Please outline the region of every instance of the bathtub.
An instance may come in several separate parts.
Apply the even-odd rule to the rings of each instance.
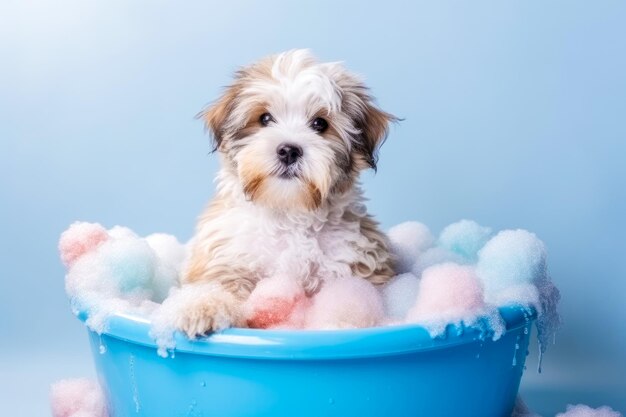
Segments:
[[[445,337],[433,339],[423,327],[412,325],[333,331],[298,331],[243,329],[230,329],[193,342],[180,335],[175,336],[177,347],[168,358],[158,357],[156,344],[148,335],[150,323],[142,318],[121,314],[111,317],[106,333],[88,332],[99,380],[107,399],[111,417],[143,416],[148,417],[320,417],[324,416],[357,417],[508,417],[514,405],[524,367],[534,312],[523,307],[507,307],[499,309],[506,323],[506,333],[495,342],[475,328],[448,327]]]

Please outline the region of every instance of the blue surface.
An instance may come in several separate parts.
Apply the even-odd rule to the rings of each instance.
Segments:
[[[406,119],[393,129],[381,152],[378,173],[363,176],[370,209],[386,228],[405,220],[420,220],[436,231],[465,217],[496,229],[523,227],[534,232],[547,243],[551,274],[562,291],[563,330],[545,357],[543,374],[537,375],[534,342],[521,389],[531,407],[547,417],[564,410],[567,403],[608,404],[626,414],[626,323],[624,241],[626,230],[626,122],[626,2],[619,0],[568,0],[388,1],[380,2],[347,1],[177,2],[81,0],[11,0],[0,2],[0,265],[0,402],[6,415],[46,416],[48,385],[56,379],[94,374],[82,326],[71,316],[63,288],[63,270],[55,248],[59,234],[76,219],[129,226],[143,235],[162,230],[189,239],[197,216],[214,191],[213,179],[218,162],[195,114],[218,94],[236,67],[269,53],[296,47],[309,47],[324,60],[344,60],[349,68],[364,75],[382,108]]]
[[[89,332],[92,350],[101,385],[105,388],[110,409],[115,417],[137,416],[168,417],[177,415],[235,417],[251,416],[262,417],[291,416],[307,417],[334,416],[379,417],[383,415],[398,417],[429,416],[501,417],[510,415],[523,371],[534,314],[522,308],[504,308],[502,313],[507,325],[507,332],[495,342],[476,329],[466,328],[462,333],[450,326],[445,337],[432,340],[425,328],[414,326],[399,326],[339,331],[272,331],[252,329],[229,329],[199,341],[179,337],[173,357],[163,358],[157,355],[156,347],[148,335],[149,322],[124,315],[113,316],[104,335]]]

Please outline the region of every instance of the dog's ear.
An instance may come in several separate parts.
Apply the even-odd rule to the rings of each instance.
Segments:
[[[197,118],[202,119],[205,124],[205,128],[210,134],[214,143],[214,150],[217,150],[221,146],[226,130],[229,117],[234,108],[240,88],[236,83],[226,88],[220,98],[208,106],[197,115]]]
[[[357,143],[357,150],[360,151],[368,166],[375,170],[377,169],[378,151],[386,139],[389,131],[390,123],[400,121],[397,117],[389,113],[383,111],[376,106],[369,95],[365,94],[362,98],[364,105],[360,117],[356,117],[356,126],[360,131],[360,137]]]
[[[349,77],[345,77],[338,82],[343,90],[343,101],[342,105],[345,112],[350,115],[353,120],[354,126],[359,132],[353,145],[356,152],[356,161],[358,169],[364,169],[369,167],[376,170],[379,149],[386,139],[388,134],[390,124],[401,120],[393,115],[384,111],[377,107],[367,87],[357,78]]]

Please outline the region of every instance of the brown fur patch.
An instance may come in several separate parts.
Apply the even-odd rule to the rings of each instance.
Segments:
[[[263,183],[264,179],[262,176],[255,176],[250,180],[246,180],[244,187],[244,192],[250,200],[254,200],[258,193]]]
[[[258,103],[254,108],[250,110],[248,119],[245,125],[240,129],[233,133],[233,139],[236,140],[242,139],[251,135],[255,133],[263,127],[260,121],[260,116],[267,112],[267,106],[262,103]]]
[[[336,127],[336,121],[324,110],[320,110],[313,116],[312,120],[318,117],[324,118],[328,123],[328,128],[319,135],[326,140],[334,142],[339,149],[343,150],[343,152],[339,151],[334,152],[335,165],[339,168],[341,173],[339,177],[335,179],[330,191],[331,194],[342,194],[349,190],[358,176],[358,171],[354,171],[354,161],[352,155],[347,151],[345,143]]]
[[[378,157],[378,150],[387,138],[389,126],[390,123],[398,120],[396,117],[379,109],[373,105],[372,100],[366,91],[359,91],[361,101],[366,103],[364,111],[355,121],[355,125],[361,132],[360,139],[357,143],[356,149],[360,151],[369,167],[376,169]]]
[[[322,197],[321,192],[317,186],[311,182],[307,182],[308,199],[307,200],[306,205],[309,210],[315,210],[321,205],[322,201]]]
[[[400,121],[397,117],[380,109],[375,105],[373,97],[370,95],[369,90],[360,80],[346,74],[340,77],[337,82],[343,93],[342,98],[342,111],[347,114],[352,118],[354,126],[361,132],[356,139],[354,145],[356,154],[354,159],[358,169],[364,169],[370,167],[376,170],[376,166],[378,150],[386,139],[390,123]]]
[[[231,265],[221,261],[216,255],[223,247],[227,247],[231,242],[226,239],[216,239],[210,236],[202,236],[204,245],[196,243],[193,247],[190,258],[185,271],[182,276],[183,283],[188,284],[214,281],[220,283],[224,289],[233,294],[240,300],[245,300],[256,285],[258,278],[250,271],[239,268],[235,268]],[[202,229],[205,224],[213,221],[223,212],[230,209],[230,205],[226,199],[217,196],[209,205],[202,214],[198,223],[198,230]]]
[[[244,82],[254,80],[254,81],[263,80],[270,81],[275,79],[272,76],[272,68],[274,60],[274,57],[270,56],[271,57],[266,57],[260,60],[255,63],[243,68],[239,69],[235,74],[235,78]]]
[[[224,139],[226,132],[226,125],[229,116],[236,104],[236,100],[242,88],[241,83],[236,83],[226,88],[226,89],[220,98],[198,114],[198,117],[203,119],[205,123],[205,128],[210,132],[214,142],[215,149],[219,149]]]
[[[219,98],[200,112],[197,117],[204,120],[206,129],[210,132],[215,144],[215,149],[219,149],[227,134],[226,126],[230,115],[236,106],[240,96],[249,82],[261,79],[272,80],[271,67],[272,69],[272,58],[266,58],[254,64],[243,68],[235,72],[234,83],[227,87]],[[260,109],[255,109],[251,115],[250,122],[242,129],[254,129],[254,116],[259,117],[265,110],[260,113],[256,114]],[[239,137],[248,136],[242,133]]]
[[[368,239],[372,246],[369,248],[363,248],[364,254],[373,260],[375,267],[373,268],[368,264],[364,262],[357,262],[351,265],[352,272],[356,275],[361,277],[376,285],[381,285],[387,282],[394,276],[393,259],[390,254],[388,248],[388,243],[386,235],[379,230],[378,223],[371,216],[359,217],[350,212],[346,212],[343,219],[359,221],[361,233]]]
[[[343,194],[352,188],[359,175],[359,170],[355,168],[353,153],[345,155],[341,154],[335,154],[335,164],[341,168],[341,174],[335,181],[331,189],[331,193],[336,194]]]

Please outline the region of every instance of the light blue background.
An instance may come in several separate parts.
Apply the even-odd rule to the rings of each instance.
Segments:
[[[382,150],[378,175],[364,175],[370,209],[386,227],[415,218],[438,230],[457,219],[470,218],[497,229],[522,227],[534,231],[548,244],[552,275],[562,291],[563,330],[545,358],[544,374],[535,374],[536,354],[531,352],[522,390],[531,406],[548,417],[571,403],[607,404],[626,412],[626,243],[626,3],[619,1],[477,1],[385,2],[345,1],[181,2],[5,0],[0,6],[0,162],[0,402],[3,415],[46,416],[48,384],[63,377],[93,376],[84,329],[70,314],[63,288],[64,272],[55,249],[59,234],[75,219],[126,225],[144,234],[162,230],[189,239],[197,216],[213,192],[217,160],[195,114],[218,94],[235,68],[267,54],[296,47],[310,47],[324,60],[344,60],[351,69],[365,75],[382,108],[406,119],[394,128]]]

